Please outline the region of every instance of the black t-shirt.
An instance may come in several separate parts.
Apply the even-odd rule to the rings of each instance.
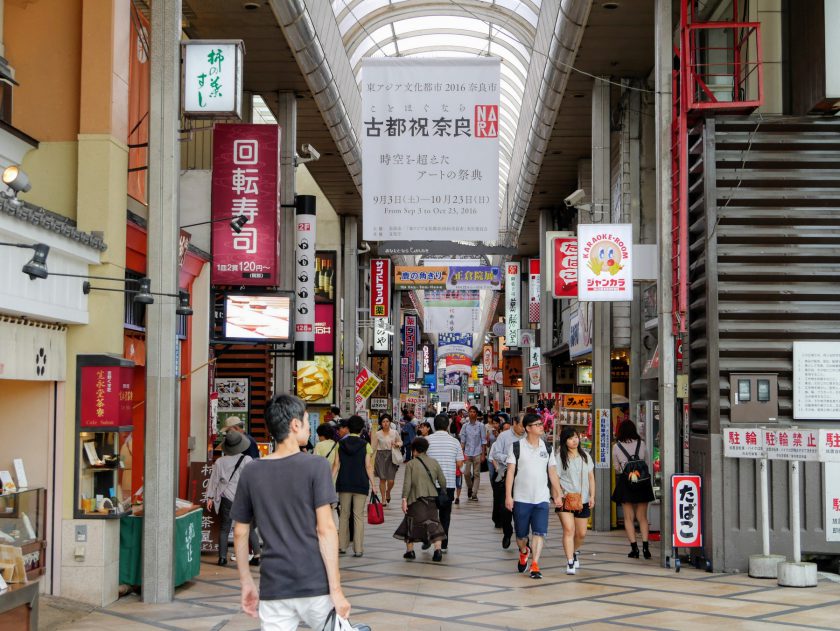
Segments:
[[[338,502],[329,463],[325,458],[301,452],[281,459],[261,459],[242,469],[231,514],[233,520],[244,523],[255,522],[264,543],[260,573],[260,600],[270,600],[321,596],[329,593],[327,576],[320,552],[316,527],[316,508]]]

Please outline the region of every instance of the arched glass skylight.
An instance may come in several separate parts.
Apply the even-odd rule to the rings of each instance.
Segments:
[[[349,60],[358,81],[361,73],[361,60],[367,57],[400,56],[453,57],[491,56],[501,58],[500,131],[500,206],[503,202],[530,59],[530,45],[534,41],[541,0],[332,0],[332,6]]]

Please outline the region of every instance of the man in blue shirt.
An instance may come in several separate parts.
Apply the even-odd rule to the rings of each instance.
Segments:
[[[479,488],[481,463],[486,457],[486,451],[487,439],[485,427],[478,420],[479,409],[475,406],[470,406],[468,415],[469,421],[461,427],[460,440],[464,450],[465,462],[464,480],[468,491],[468,500],[478,501],[477,493]]]

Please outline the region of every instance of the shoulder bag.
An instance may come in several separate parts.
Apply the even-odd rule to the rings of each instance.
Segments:
[[[579,454],[578,457],[581,461],[581,477],[580,488],[581,492],[571,493],[566,493],[563,502],[563,509],[566,511],[575,512],[583,510],[582,494],[583,482],[583,473],[585,468],[585,464],[581,456]]]
[[[430,471],[421,458],[417,458],[417,459],[426,471],[433,485],[437,490],[438,492],[435,498],[435,503],[438,509],[446,508],[450,506],[452,502],[445,488],[440,488],[432,476]]]
[[[393,446],[391,448],[391,457],[392,463],[396,466],[400,466],[404,461],[404,457],[402,452],[401,447]]]

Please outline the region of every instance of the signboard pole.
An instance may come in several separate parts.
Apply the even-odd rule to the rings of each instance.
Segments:
[[[817,583],[817,564],[801,562],[801,518],[800,495],[800,462],[795,460],[790,462],[789,469],[790,500],[791,510],[791,522],[790,527],[792,532],[793,554],[793,562],[783,562],[778,565],[778,582],[779,586],[802,587],[815,587]]]
[[[761,516],[762,540],[762,555],[750,555],[748,573],[751,578],[778,578],[778,564],[786,561],[786,557],[782,555],[770,555],[770,522],[769,499],[769,481],[768,460],[766,457],[759,460],[760,474]]]
[[[295,260],[296,267],[295,298],[295,362],[314,360],[315,334],[315,295],[314,278],[315,274],[316,214],[316,197],[311,195],[298,195],[295,201],[296,229]]]

